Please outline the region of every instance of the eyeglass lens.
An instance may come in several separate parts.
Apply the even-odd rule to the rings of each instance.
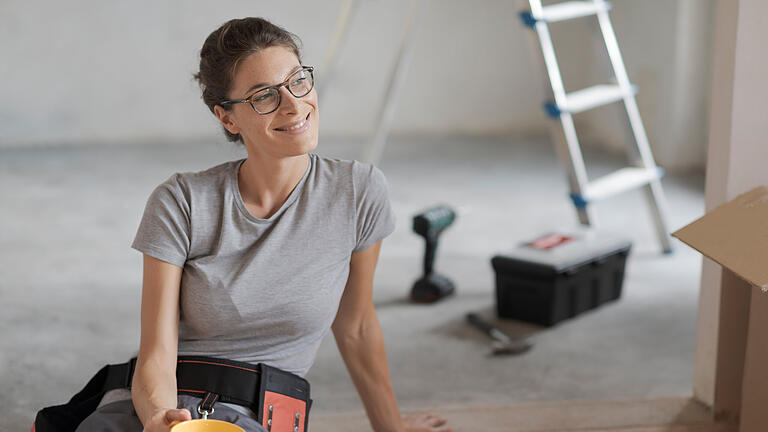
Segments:
[[[299,98],[307,95],[313,89],[313,77],[311,72],[306,69],[301,69],[290,76],[287,81],[286,86],[288,90],[294,97]],[[275,88],[271,87],[262,90],[256,93],[250,98],[252,107],[259,113],[267,113],[276,109],[279,103],[279,90]]]

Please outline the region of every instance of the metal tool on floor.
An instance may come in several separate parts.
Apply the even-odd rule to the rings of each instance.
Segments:
[[[637,88],[630,83],[608,13],[612,5],[605,0],[567,1],[543,6],[541,0],[519,0],[527,10],[520,13],[523,23],[536,31],[551,87],[546,90],[555,100],[544,105],[548,115],[554,119],[559,119],[562,127],[551,127],[562,165],[567,167],[571,192],[570,196],[577,210],[582,225],[595,225],[595,215],[590,203],[644,186],[648,204],[651,208],[658,237],[665,254],[672,251],[668,225],[665,215],[666,204],[661,184],[663,170],[655,163],[635,99]],[[596,15],[613,70],[616,84],[597,85],[570,93],[566,93],[549,30],[549,23]],[[629,166],[601,178],[589,181],[572,115],[618,101],[624,101],[635,144],[628,146]]]
[[[524,353],[531,349],[534,345],[527,339],[520,339],[512,338],[499,329],[495,327],[490,323],[484,320],[477,313],[468,313],[466,316],[468,322],[485,333],[493,339],[492,346],[492,355],[515,355]]]
[[[455,286],[451,280],[433,271],[439,235],[454,222],[456,217],[456,212],[448,206],[440,205],[429,209],[413,217],[413,232],[425,238],[424,275],[413,284],[411,292],[411,299],[416,302],[423,303],[433,303],[455,292]]]

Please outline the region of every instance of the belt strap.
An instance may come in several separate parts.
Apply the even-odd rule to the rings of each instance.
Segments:
[[[259,401],[259,381],[261,372],[259,366],[241,362],[237,362],[229,360],[190,356],[183,356],[178,359],[176,372],[178,393],[180,393],[203,397],[209,393],[213,393],[219,396],[218,401],[233,403],[257,409]]]
[[[214,404],[219,400],[219,395],[214,393],[208,392],[198,406],[197,409],[198,413],[203,416],[203,419],[207,419],[209,415],[214,413]]]
[[[176,369],[177,387],[179,393],[205,398],[210,392],[218,396],[218,401],[233,403],[251,408],[257,413],[259,402],[259,381],[261,373],[260,366],[230,360],[196,356],[179,356]],[[130,388],[136,364],[136,357],[126,363],[107,366],[107,375],[104,386],[104,391],[122,388]]]
[[[103,391],[108,391],[123,388],[130,388],[136,363],[136,358],[132,358],[130,361],[122,364],[106,365],[106,377],[103,386]]]

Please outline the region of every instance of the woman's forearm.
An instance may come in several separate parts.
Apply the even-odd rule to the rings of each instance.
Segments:
[[[143,359],[139,356],[134,374],[131,391],[133,403],[137,414],[142,423],[146,425],[149,419],[160,410],[175,409],[177,405],[177,385],[174,369],[169,369],[168,365],[153,359]]]
[[[400,414],[391,384],[382,331],[375,313],[363,323],[357,331],[336,335],[336,341],[351,377],[359,393],[374,431],[379,432],[400,431],[404,430]]]
[[[139,419],[146,428],[150,419],[161,410],[175,409],[177,405],[177,392],[176,373],[180,284],[183,269],[145,254],[142,289],[141,310],[141,337],[138,356],[132,384],[132,400]],[[169,422],[157,421],[161,424]]]

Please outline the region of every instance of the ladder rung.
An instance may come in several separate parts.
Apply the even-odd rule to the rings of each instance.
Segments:
[[[632,86],[631,93],[629,94],[621,89],[619,85],[597,85],[567,94],[564,106],[559,106],[553,103],[548,103],[545,105],[549,114],[554,117],[558,117],[562,111],[573,114],[615,102],[621,100],[626,96],[630,96],[637,93],[636,87]]]
[[[663,176],[663,170],[659,167],[649,169],[637,167],[629,167],[621,169],[589,183],[583,192],[581,198],[586,202],[599,200],[605,198],[640,187],[660,178]]]
[[[577,1],[567,1],[543,7],[541,13],[533,15],[533,19],[549,22],[555,22],[592,15],[611,9],[611,4],[607,2]]]

